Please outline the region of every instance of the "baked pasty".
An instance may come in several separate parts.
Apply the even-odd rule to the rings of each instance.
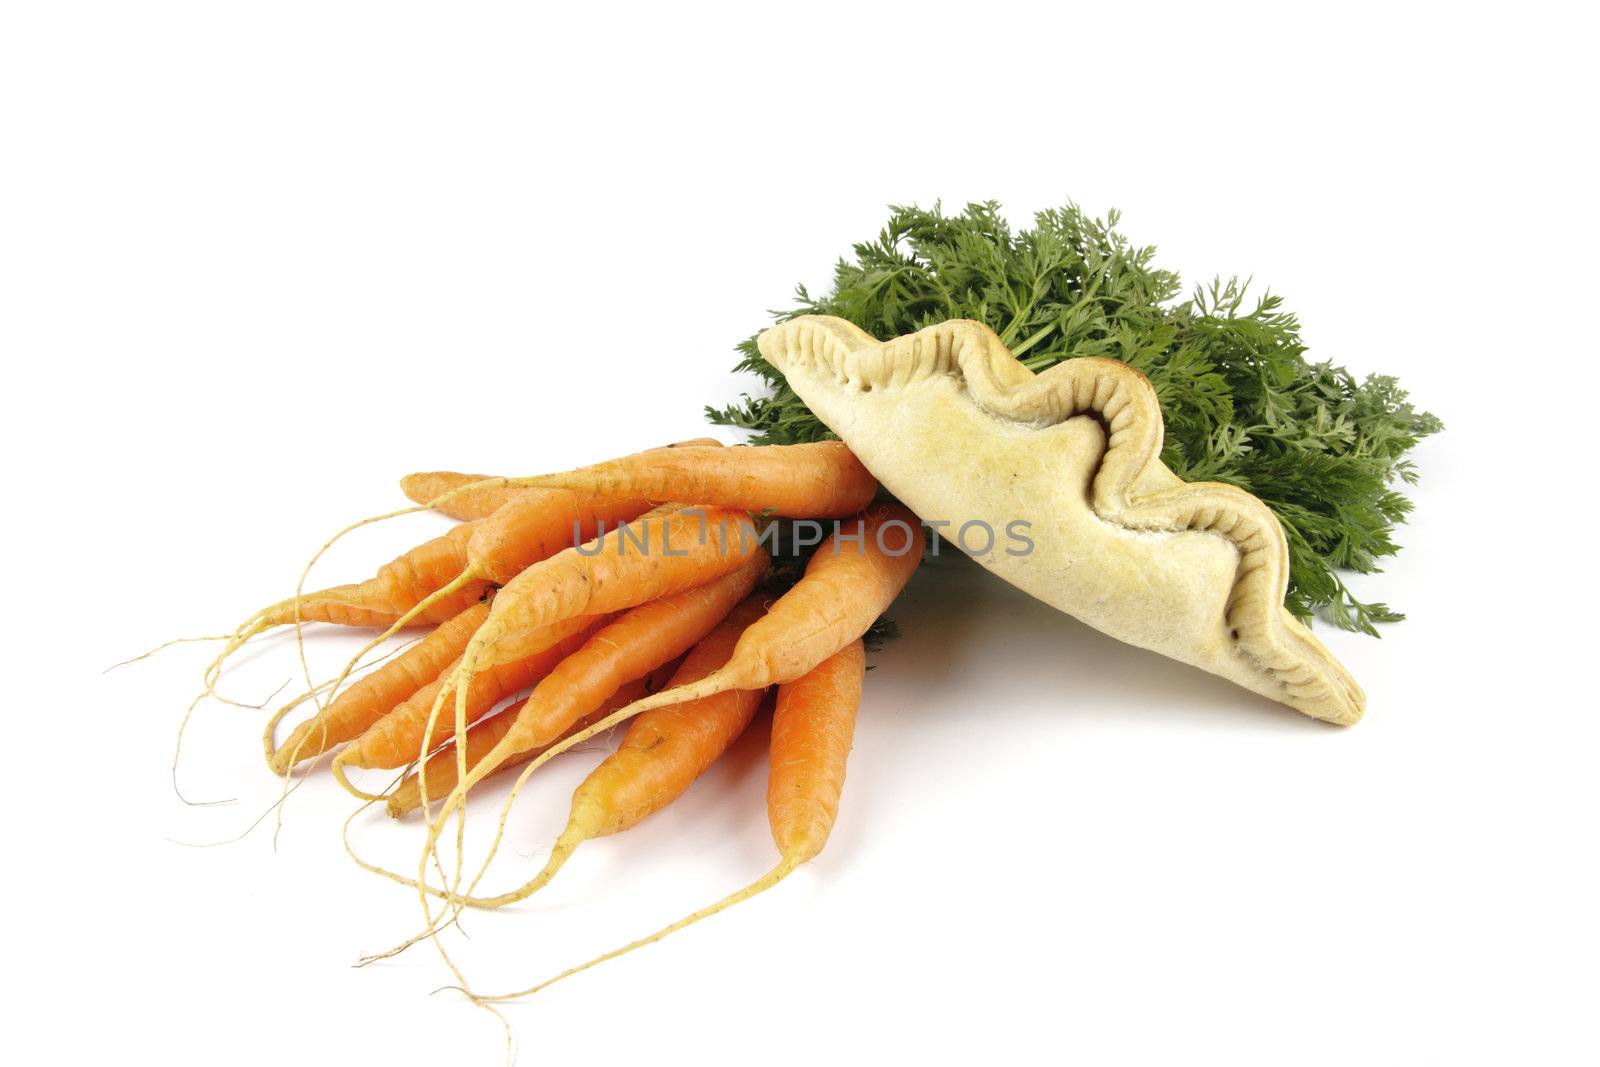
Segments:
[[[759,350],[814,413],[845,442],[888,490],[988,569],[1022,590],[1120,640],[1204,669],[1319,719],[1344,725],[1358,721],[1365,705],[1362,690],[1317,639],[1283,607],[1290,559],[1282,527],[1267,505],[1241,489],[1217,483],[1184,483],[1161,462],[1163,422],[1155,390],[1143,375],[1120,361],[1090,357],[1069,359],[1036,375],[1019,362],[988,327],[975,321],[952,320],[882,343],[844,319],[805,315],[768,330],[759,337]]]

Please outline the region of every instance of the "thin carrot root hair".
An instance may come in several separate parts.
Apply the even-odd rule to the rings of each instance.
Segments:
[[[404,614],[361,602],[357,585],[336,586],[308,594],[305,589],[310,572],[333,545],[360,528],[402,516],[432,510],[444,512],[452,501],[469,499],[471,495],[505,488],[506,478],[490,477],[462,484],[456,481],[449,489],[411,507],[396,509],[357,520],[340,529],[323,543],[302,568],[293,596],[255,612],[230,635],[183,640],[226,640],[229,644],[204,671],[205,696],[231,702],[216,695],[215,688],[226,660],[253,637],[277,626],[293,625],[303,667],[305,658],[300,628],[306,621],[337,621],[349,625],[377,626],[390,633],[423,617],[426,612],[474,581],[487,577],[480,568],[466,568],[443,590],[437,590]],[[477,518],[487,518],[504,503],[530,494],[527,489],[512,489],[508,495],[494,500],[494,505]],[[716,445],[715,439],[699,439],[651,451],[660,451],[685,445],[700,446]],[[124,663],[140,660],[176,642],[167,642]],[[342,618],[319,619],[316,615],[342,608]],[[356,663],[385,638],[379,638],[357,654]],[[308,689],[314,687],[308,669],[305,680]],[[432,540],[450,539],[451,533]]]
[[[205,695],[224,703],[243,706],[215,692],[227,661],[254,638],[267,631],[304,622],[331,622],[351,626],[388,627],[395,616],[372,607],[360,604],[351,594],[355,586],[336,586],[311,594],[287,599],[259,610],[241,623],[234,633],[223,638],[229,643],[209,664],[203,674]]]
[[[391,818],[400,819],[421,807],[422,775],[428,775],[428,793],[435,797],[446,797],[457,783],[455,749],[460,739],[454,739],[431,755],[388,796],[387,812]],[[509,731],[528,698],[524,698],[470,727],[466,735],[469,770],[477,765]],[[578,721],[567,733],[575,732],[607,714],[661,688],[676,666],[676,661],[626,683],[594,713]],[[508,759],[484,777],[494,777],[524,763],[543,749],[537,749]]]
[[[526,490],[500,506],[488,517],[456,528],[452,535],[426,543],[423,548],[445,540],[457,551],[460,568],[453,578],[418,601],[352,657],[328,693],[331,700],[350,673],[366,656],[400,629],[427,615],[432,607],[479,583],[487,583],[477,602],[491,599],[499,585],[509,581],[532,563],[538,562],[578,541],[585,541],[650,509],[644,501],[626,501],[610,506],[593,506],[564,490]],[[465,609],[463,604],[452,604],[446,610]]]
[[[494,855],[494,846],[467,891],[458,897],[458,904],[479,908],[497,908],[526,899],[546,886],[581,844],[595,838],[623,832],[676,799],[698,779],[746,729],[756,712],[766,690],[721,693],[697,705],[684,705],[635,719],[618,748],[597,766],[573,793],[568,822],[560,833],[541,872],[518,889],[487,898],[472,895]],[[668,685],[709,675],[725,662],[743,631],[765,611],[765,598],[759,594],[747,597],[689,652]],[[502,828],[514,799],[514,793],[502,807]]]
[[[182,802],[191,806],[214,806],[233,802],[235,798],[201,801],[194,801],[185,796],[178,782],[178,768],[187,727],[199,705],[209,697],[241,708],[246,706],[216,693],[216,688],[227,660],[253,637],[278,625],[293,624],[298,654],[308,691],[314,700],[319,687],[312,679],[304,648],[301,611],[306,581],[312,568],[335,543],[348,533],[363,526],[425,509],[414,507],[390,512],[353,523],[338,532],[324,543],[304,566],[298,579],[294,596],[257,612],[249,618],[228,638],[228,644],[209,664],[202,675],[203,689],[184,710],[177,729],[170,769],[173,790]],[[272,614],[287,607],[291,610],[291,619],[273,621]],[[321,593],[338,603],[344,586]]]
[[[683,582],[677,571],[656,570],[649,580],[640,581],[638,574],[622,568],[615,582],[585,581],[589,589],[606,588],[616,601],[601,601],[606,607],[620,607],[629,601],[639,605],[615,625],[624,629],[639,629],[639,621],[671,605],[685,604],[685,617],[699,618],[689,605],[697,603],[700,609],[713,608],[724,616],[734,600],[745,595],[768,567],[768,556],[757,540],[740,537],[741,556],[730,563],[725,540],[718,555],[695,560],[705,585],[697,587],[688,582],[675,593],[672,582]],[[427,838],[416,876],[417,890],[424,913],[424,929],[433,930],[442,916],[465,906],[457,900],[462,883],[466,813],[465,800],[469,791],[511,755],[531,746],[512,730],[476,766],[468,767],[465,748],[457,746],[457,782],[436,818],[430,818],[425,777],[422,781],[421,809],[428,820]],[[490,852],[468,890],[469,895],[491,862],[502,838],[511,804],[531,773],[555,754],[571,748],[620,720],[611,715],[602,720],[607,726],[591,725],[555,743],[531,760],[506,798]],[[449,891],[436,918],[425,886],[427,859],[434,853],[451,813],[456,816],[454,872]],[[676,554],[680,564],[694,553],[673,553],[667,546],[671,545],[670,526],[664,525],[662,557],[671,560]],[[465,986],[465,981],[443,944],[434,937],[433,943],[453,975]],[[464,718],[463,703],[458,692],[456,715],[459,725]],[[655,663],[675,657],[682,650],[674,647]],[[734,512],[749,527],[749,516]],[[728,607],[719,606],[724,595],[730,599]],[[703,531],[707,513],[699,512]],[[669,520],[678,520],[678,512],[664,516]],[[714,617],[700,633],[714,627]],[[623,576],[633,576],[634,583],[624,582]],[[708,600],[703,598],[712,590],[718,591]]]
[[[648,945],[765,892],[822,851],[835,823],[865,672],[864,646],[858,638],[790,685],[781,686],[774,711],[768,789],[768,817],[781,860],[771,871],[738,891],[651,934],[521,991],[477,999],[500,1002],[530,995],[588,969]]]
[[[425,772],[429,774],[428,793],[442,796],[455,786],[455,754],[441,749],[433,754],[388,794],[388,814],[393,818],[400,818],[420,808],[423,788],[420,778]],[[606,714],[662,687],[676,671],[681,661],[676,660],[625,684],[596,712],[573,726],[567,733],[577,732]],[[467,735],[469,766],[476,766],[484,754],[509,729],[516,714],[526,702],[526,698],[470,728]],[[421,932],[386,951],[363,956],[356,966],[362,966],[395,956],[431,936],[433,929],[442,929],[459,922],[460,909],[456,909],[442,925]],[[351,817],[346,823],[344,846],[351,860],[364,870],[415,890],[420,884],[414,879],[369,862],[355,852],[347,837]],[[540,749],[511,758],[490,773],[489,777],[506,772],[537,755]],[[441,886],[420,886],[437,899],[449,900],[451,893]],[[436,861],[435,866],[443,880],[442,866]],[[369,801],[356,814],[370,806]]]
[[[481,1004],[511,1001],[535,994],[559,982],[599,965],[655,943],[672,934],[719,913],[762,893],[776,885],[796,869],[798,863],[786,859],[760,878],[736,892],[649,935],[603,954],[525,989],[510,993],[489,995],[475,994],[466,986],[459,987],[464,994]]]
[[[511,729],[478,762],[462,771],[448,801],[459,801],[480,781],[514,756],[559,740],[560,734],[573,724],[563,713],[583,717],[581,684],[616,686],[589,696],[594,702],[587,710],[600,709],[630,672],[623,668],[624,662],[643,670],[653,670],[685,653],[732,614],[766,572],[769,562],[765,549],[757,543],[738,566],[704,584],[675,592],[636,606],[621,616],[543,684]],[[569,674],[578,676],[571,681],[572,689],[546,695],[546,686],[566,686]],[[585,668],[591,661],[608,675],[587,674]],[[557,715],[552,725],[533,713]],[[621,678],[603,684],[598,678],[613,677],[621,670]],[[578,709],[567,707],[571,700],[581,701]],[[714,563],[712,573],[725,565]]]
[[[320,709],[312,718],[298,725],[285,742],[269,753],[268,762],[274,773],[283,775],[304,758],[320,754],[339,744],[355,739],[433,683],[453,663],[489,610],[487,604],[479,603],[444,622],[426,635],[384,657],[402,656],[395,664],[369,675]]]
[[[475,492],[508,488],[506,478],[492,477],[456,486],[423,503],[366,517],[346,525],[325,541],[304,565],[297,581],[294,596],[258,612],[246,621],[206,672],[206,696],[214,696],[215,684],[224,662],[251,637],[273,626],[291,624],[295,629],[297,650],[308,689],[314,688],[304,650],[302,624],[312,620],[307,613],[307,605],[326,603],[343,606],[353,612],[365,613],[360,624],[387,627],[391,632],[411,622],[452,593],[458,592],[472,581],[484,577],[480,572],[467,577],[470,567],[459,574],[448,592],[435,592],[424,599],[424,603],[405,613],[405,621],[396,623],[394,612],[383,612],[356,602],[353,594],[357,586],[337,586],[311,594],[304,592],[310,572],[334,544],[360,528],[406,515],[431,510],[441,511],[452,501],[465,498]],[[526,490],[518,490],[515,495],[498,501],[494,510],[518,496],[527,496]],[[379,638],[357,654],[356,662],[384,639]],[[433,540],[449,539],[451,533]]]
[[[335,699],[341,686],[371,653],[435,604],[456,593],[478,577],[470,566],[449,583],[425,597],[399,617],[388,628],[361,647],[346,663],[338,675],[327,686],[327,698],[330,703]],[[317,703],[320,711],[323,706],[320,697],[312,690],[310,694]],[[493,595],[492,591],[486,594],[486,598]],[[294,759],[291,755],[291,767]]]
[[[620,610],[685,593],[703,583],[708,585],[758,564],[764,573],[767,562],[765,550],[753,536],[753,527],[747,514],[725,511],[699,511],[670,504],[651,511],[602,538],[589,542],[593,554],[574,547],[527,569],[501,591],[490,617],[473,637],[450,683],[455,692],[456,735],[466,731],[467,696],[464,679],[471,678],[486,654],[524,628],[548,626],[579,611]],[[464,749],[458,749],[458,784],[451,797],[463,795],[510,753],[497,746],[477,767],[467,768]],[[627,554],[624,539],[630,529],[648,537],[654,521],[663,547],[659,555]],[[739,522],[738,555],[732,554],[724,525],[722,542],[714,546],[704,533],[713,519]],[[675,530],[679,541],[691,542],[678,552],[670,550]],[[696,519],[698,515],[700,543],[692,544]],[[434,847],[438,831],[430,831],[429,848]],[[430,738],[438,710],[430,718]],[[427,814],[427,795],[423,794],[423,811]]]
[[[261,630],[257,628],[237,632],[228,638],[229,644],[208,666],[202,677],[203,688],[187,705],[176,728],[170,770],[171,785],[176,796],[184,805],[201,807],[216,806],[233,803],[236,798],[223,798],[201,801],[192,800],[184,794],[178,780],[178,770],[187,728],[200,704],[209,698],[231,706],[247,710],[258,710],[277,695],[269,695],[266,701],[256,704],[234,700],[215,692],[223,664],[229,654]]]
[[[168,648],[183,644],[228,641],[237,636],[236,632],[230,634],[210,635],[183,637],[165,640],[144,652],[111,664],[102,671],[103,675],[117,669],[152,657]]]

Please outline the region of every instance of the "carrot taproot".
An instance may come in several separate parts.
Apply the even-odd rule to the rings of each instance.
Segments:
[[[769,821],[773,838],[785,862],[797,867],[821,852],[835,824],[865,676],[865,649],[859,637],[799,679],[779,686],[772,724],[768,797]]]
[[[537,876],[517,890],[492,897],[460,896],[461,903],[490,909],[523,900],[545,886],[583,841],[625,831],[680,796],[742,733],[754,715],[765,689],[727,691],[645,714],[633,720],[618,749],[598,765],[573,794],[568,823],[555,842],[547,864]],[[680,685],[706,677],[725,663],[745,629],[766,611],[766,598],[758,594],[745,599],[687,655],[668,685]]]
[[[299,724],[270,755],[269,764],[276,774],[285,774],[295,764],[322,754],[357,737],[413,695],[437,679],[441,673],[458,658],[489,612],[488,602],[476,604],[447,621],[395,659],[345,691],[313,717]]]
[[[767,805],[770,828],[781,859],[771,871],[742,889],[651,934],[523,990],[507,994],[474,997],[479,1001],[502,1001],[530,995],[592,967],[648,945],[768,890],[822,851],[836,821],[865,673],[864,645],[858,638],[795,681],[779,686],[772,727]]]
[[[490,480],[477,488],[567,488],[598,499],[646,498],[656,500],[686,500],[705,505],[773,513],[794,518],[831,518],[851,515],[865,507],[876,493],[877,482],[843,442],[825,441],[810,444],[720,447],[685,447],[650,451],[563,473]]]
[[[436,505],[435,510],[457,519],[470,520],[488,517],[499,508],[523,495],[525,490],[504,487],[473,489],[456,493],[477,483],[494,480],[496,476],[445,471],[410,473],[401,479],[400,486],[405,496],[417,504],[428,505],[442,497],[448,498]],[[699,438],[663,446],[668,449],[689,446],[720,447],[720,442],[712,438]]]

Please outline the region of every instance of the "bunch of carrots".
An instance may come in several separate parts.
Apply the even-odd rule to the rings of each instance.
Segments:
[[[289,702],[271,718],[264,740],[267,763],[286,781],[323,763],[350,793],[401,820],[416,814],[423,828],[416,871],[410,875],[356,862],[416,891],[425,915],[423,931],[389,953],[430,937],[464,990],[480,1003],[524,995],[550,983],[498,997],[474,994],[435,934],[467,908],[493,908],[525,899],[547,884],[583,841],[625,831],[678,798],[737,739],[775,688],[767,810],[779,858],[771,871],[736,893],[657,932],[555,977],[552,982],[654,940],[767,889],[823,849],[837,813],[865,669],[864,636],[905,585],[923,555],[918,518],[894,501],[879,500],[876,481],[842,443],[727,447],[699,439],[564,473],[511,478],[440,472],[410,475],[401,488],[419,506],[376,518],[432,509],[461,523],[382,566],[367,581],[298,594],[245,619],[207,669],[200,699],[213,695],[226,660],[255,635],[278,627],[325,623],[379,631],[339,676]],[[573,793],[568,821],[540,874],[513,892],[478,896],[477,887],[504,835],[507,814],[526,778],[560,752],[626,722],[620,744]],[[519,767],[482,868],[468,881],[462,859],[466,797],[487,779]],[[764,533],[779,519],[837,520],[791,585],[776,579]],[[347,686],[354,671],[381,642],[403,630],[425,630],[422,636]],[[370,793],[349,780],[353,768],[403,770],[386,792]],[[447,872],[439,847],[454,818],[455,868]],[[308,704],[313,712],[279,740],[282,719]]]

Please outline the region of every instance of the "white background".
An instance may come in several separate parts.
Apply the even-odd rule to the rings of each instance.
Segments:
[[[1595,774],[1591,418],[1596,386],[1592,30],[1544,5],[1165,7],[1127,14],[989,3],[867,11],[854,5],[622,8],[384,4],[9,4],[0,27],[0,356],[5,368],[9,849],[5,893],[6,1040],[31,1061],[499,1063],[497,1024],[452,993],[426,945],[384,968],[347,966],[414,930],[416,899],[345,861],[336,830],[352,805],[320,776],[291,799],[276,852],[264,830],[221,848],[182,847],[236,834],[277,795],[256,742],[263,714],[209,704],[197,716],[180,773],[189,793],[238,803],[185,809],[167,782],[173,731],[208,651],[193,645],[102,677],[101,667],[166,637],[223,628],[288,591],[310,550],[346,520],[393,506],[408,470],[550,471],[701,432],[700,405],[737,396],[730,347],[883,221],[886,203],[1001,198],[1016,220],[1064,199],[1125,212],[1125,230],[1190,279],[1248,272],[1287,296],[1318,356],[1398,376],[1450,428],[1421,449],[1417,515],[1389,572],[1354,584],[1411,613],[1380,640],[1318,629],[1370,694],[1364,723],[1333,730],[1190,669],[1120,646],[957,563],[923,570],[894,612],[905,634],[874,660],[837,833],[820,859],[767,897],[509,1010],[522,1063],[810,1063],[865,1059],[1122,1064],[1595,1062]],[[680,802],[626,835],[587,845],[543,897],[503,915],[473,915],[451,948],[483,991],[523,985],[708,902],[770,865],[759,731]],[[559,761],[519,806],[494,884],[514,885],[536,867],[592,754]],[[352,578],[443,524],[412,518],[354,536],[319,574]],[[295,673],[292,645],[265,640],[226,687],[259,700]],[[357,831],[364,850],[406,867],[416,838],[373,822]],[[350,645],[318,637],[310,652],[325,669]]]

